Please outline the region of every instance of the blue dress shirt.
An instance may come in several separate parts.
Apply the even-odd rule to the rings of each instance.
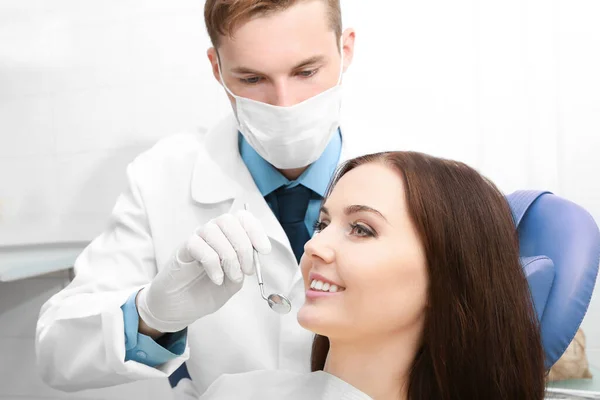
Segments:
[[[305,218],[305,223],[310,235],[314,234],[314,225],[318,218],[321,201],[325,193],[339,161],[342,145],[342,138],[339,129],[318,160],[311,164],[295,181],[290,181],[259,155],[247,142],[241,134],[239,134],[239,151],[241,156],[263,197],[283,186],[289,188],[300,184],[312,190],[315,194],[309,202]],[[186,345],[187,335],[187,329],[174,333],[166,334],[159,340],[160,344],[149,337],[138,332],[139,315],[135,303],[137,292],[132,294],[125,304],[121,307],[124,319],[126,356],[125,361],[131,360],[154,367],[162,364],[183,354]]]
[[[125,333],[125,361],[132,360],[154,367],[162,364],[183,354],[185,350],[187,337],[187,328],[179,332],[166,334],[159,340],[160,344],[155,341],[150,337],[142,334],[138,332],[139,316],[136,306],[135,299],[138,293],[136,292],[131,295],[127,301],[121,308],[123,312]]]

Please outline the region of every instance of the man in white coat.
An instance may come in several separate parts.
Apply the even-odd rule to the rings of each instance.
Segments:
[[[233,115],[205,133],[180,134],[163,140],[134,160],[127,169],[128,188],[118,199],[108,228],[87,247],[75,263],[76,277],[70,285],[43,305],[36,329],[36,353],[41,376],[50,386],[69,391],[114,385],[142,379],[168,377],[185,362],[191,381],[185,379],[190,396],[200,396],[218,376],[263,369],[279,369],[308,372],[312,334],[299,326],[295,313],[304,301],[304,289],[298,263],[305,242],[310,238],[328,182],[339,162],[348,156],[340,127],[341,77],[352,61],[355,33],[351,28],[342,32],[339,0],[207,0],[205,7],[205,22],[214,47],[207,50],[214,76],[225,89],[233,107]],[[274,313],[260,296],[256,280],[247,278],[253,273],[253,247],[260,252],[266,290],[287,295],[293,305],[292,312],[283,316]]]

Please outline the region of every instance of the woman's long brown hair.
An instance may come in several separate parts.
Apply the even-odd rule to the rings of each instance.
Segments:
[[[408,400],[536,400],[544,398],[545,384],[544,358],[539,326],[534,310],[528,285],[520,264],[517,233],[507,201],[494,184],[463,163],[441,159],[414,152],[386,152],[360,157],[345,163],[337,173],[329,189],[329,193],[344,174],[361,165],[376,162],[383,163],[397,172],[403,179],[408,213],[418,233],[426,255],[429,285],[428,301],[421,348],[414,359],[408,380]],[[317,335],[314,341],[311,362],[312,371],[323,370],[329,348],[329,338]]]

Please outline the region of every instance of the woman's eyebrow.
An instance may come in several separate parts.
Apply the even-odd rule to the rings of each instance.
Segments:
[[[387,220],[381,212],[371,207],[364,205],[350,205],[352,206],[347,206],[344,210],[345,215],[349,215],[360,212],[367,212],[372,213],[379,216],[387,222],[389,222]]]
[[[349,215],[360,212],[368,212],[377,215],[389,223],[383,214],[377,210],[371,207],[364,205],[349,205],[344,210],[345,215]],[[328,209],[323,205],[320,209],[320,213],[327,215],[329,215]]]

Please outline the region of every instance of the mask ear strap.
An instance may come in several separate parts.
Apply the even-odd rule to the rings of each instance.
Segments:
[[[344,56],[343,39],[343,35],[341,35],[339,41],[339,46],[341,54],[341,62],[340,71],[338,79],[337,85],[338,87],[341,83],[344,70]]]
[[[220,79],[222,85],[225,89],[228,94],[237,99],[237,96],[232,93],[225,83],[224,80],[221,67],[220,61],[220,57],[217,52],[217,58],[218,68]]]

